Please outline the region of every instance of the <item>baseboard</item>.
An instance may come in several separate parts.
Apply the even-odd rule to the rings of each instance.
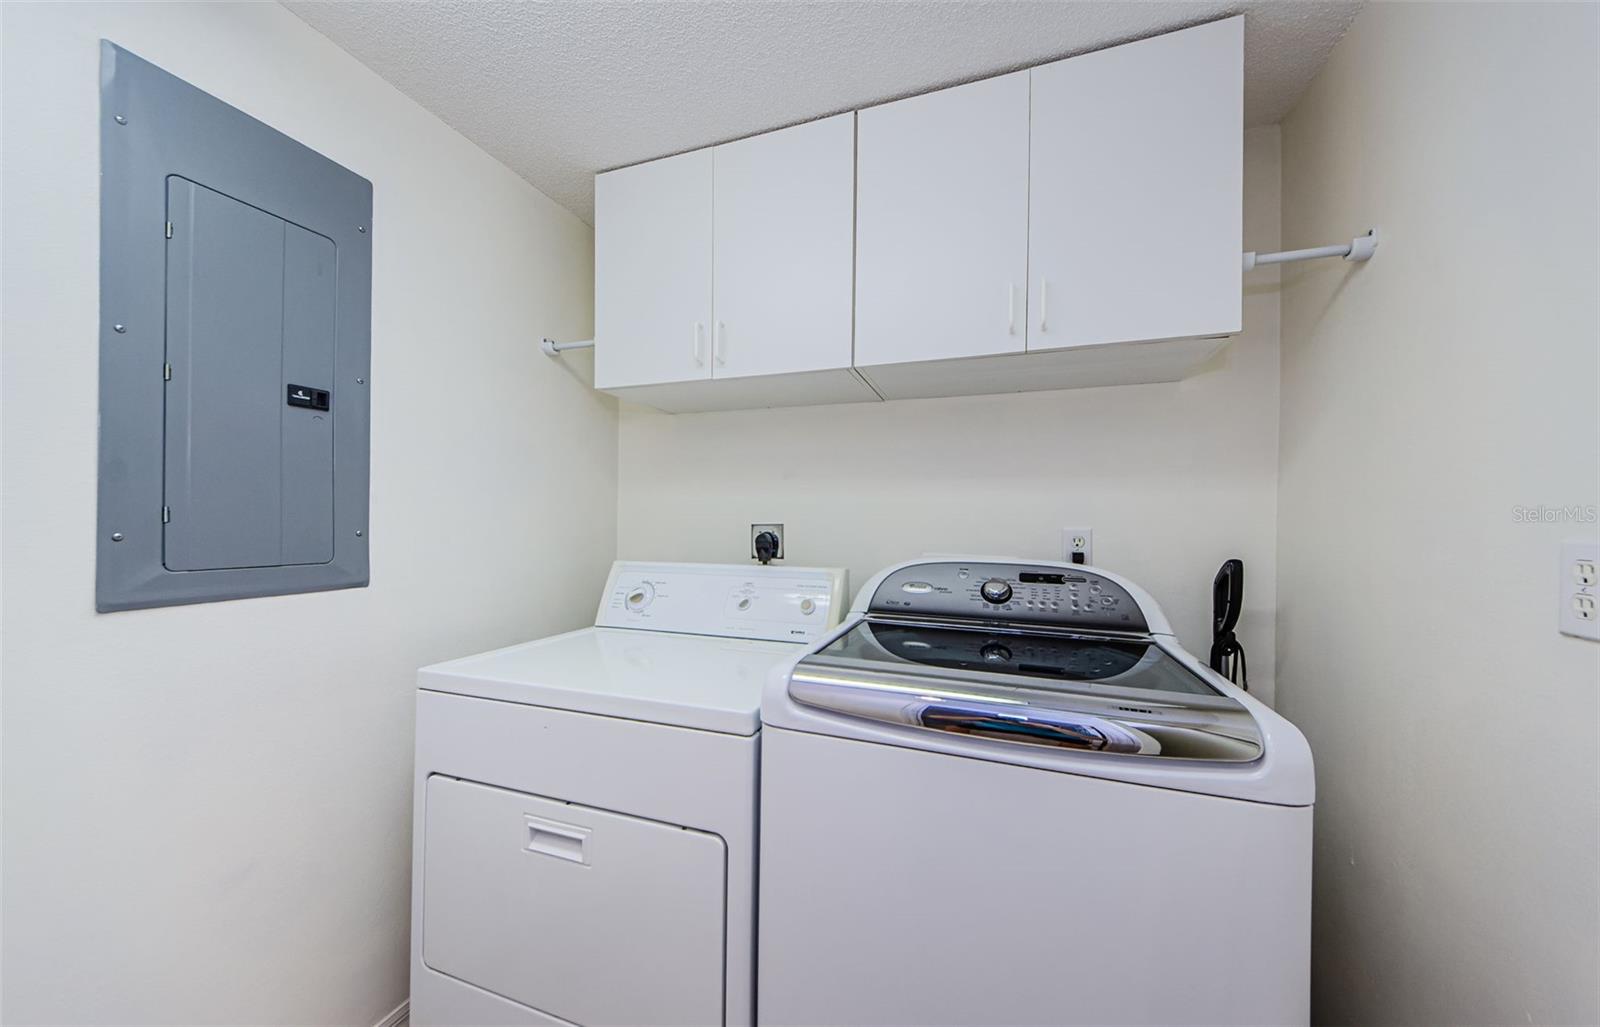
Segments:
[[[373,1027],[408,1027],[409,1021],[409,999],[401,1002],[398,1006],[376,1023]]]

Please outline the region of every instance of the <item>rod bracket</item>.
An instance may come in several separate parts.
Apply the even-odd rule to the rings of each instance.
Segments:
[[[549,357],[553,358],[558,356],[563,351],[579,349],[590,349],[594,347],[593,339],[574,342],[558,343],[549,338],[542,338],[540,344],[541,351]]]
[[[1352,241],[1350,250],[1344,259],[1348,261],[1364,262],[1372,258],[1377,248],[1379,240],[1377,229],[1370,229],[1365,235],[1355,237]]]

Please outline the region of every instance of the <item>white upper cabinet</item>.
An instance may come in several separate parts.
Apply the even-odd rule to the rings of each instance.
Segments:
[[[666,410],[689,411],[1179,381],[1242,329],[1243,17],[1234,18],[599,175],[596,182],[596,387]]]
[[[1022,352],[1026,344],[1026,320],[1029,142],[1029,72],[1023,71],[870,108],[858,114],[855,363],[862,366]]]
[[[1241,329],[1243,16],[1231,18],[1032,69],[1028,327],[1029,352],[1111,342],[1232,334]]]
[[[847,368],[852,365],[852,285],[855,115],[848,113],[714,147],[714,315],[712,375],[718,379]]]
[[[602,389],[704,379],[711,377],[713,246],[712,234],[713,154],[708,148],[606,173],[596,177],[595,272],[595,387]]]

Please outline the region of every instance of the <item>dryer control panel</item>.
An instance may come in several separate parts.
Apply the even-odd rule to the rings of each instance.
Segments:
[[[1135,598],[1121,585],[1086,567],[1071,568],[1005,563],[971,562],[929,562],[899,569],[884,579],[873,593],[870,611],[963,620],[976,619],[1051,624],[1064,627],[1134,632],[1150,630],[1144,614]]]
[[[735,638],[795,642],[812,642],[837,625],[845,604],[846,571],[835,568],[777,568],[769,566],[618,561],[614,565],[596,616],[596,627],[615,627]]]

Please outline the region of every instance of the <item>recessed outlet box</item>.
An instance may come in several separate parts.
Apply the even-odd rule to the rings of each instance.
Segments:
[[[1079,527],[1068,527],[1063,529],[1063,560],[1068,563],[1085,564],[1093,564],[1093,533],[1091,528]]]
[[[776,551],[770,559],[780,560],[784,558],[784,525],[780,523],[769,523],[757,524],[753,523],[750,527],[750,559],[760,559],[762,555],[758,552],[757,539],[764,533],[770,533],[776,536]]]
[[[1592,540],[1570,540],[1562,544],[1558,584],[1559,617],[1560,631],[1571,636],[1600,641],[1600,542]]]

